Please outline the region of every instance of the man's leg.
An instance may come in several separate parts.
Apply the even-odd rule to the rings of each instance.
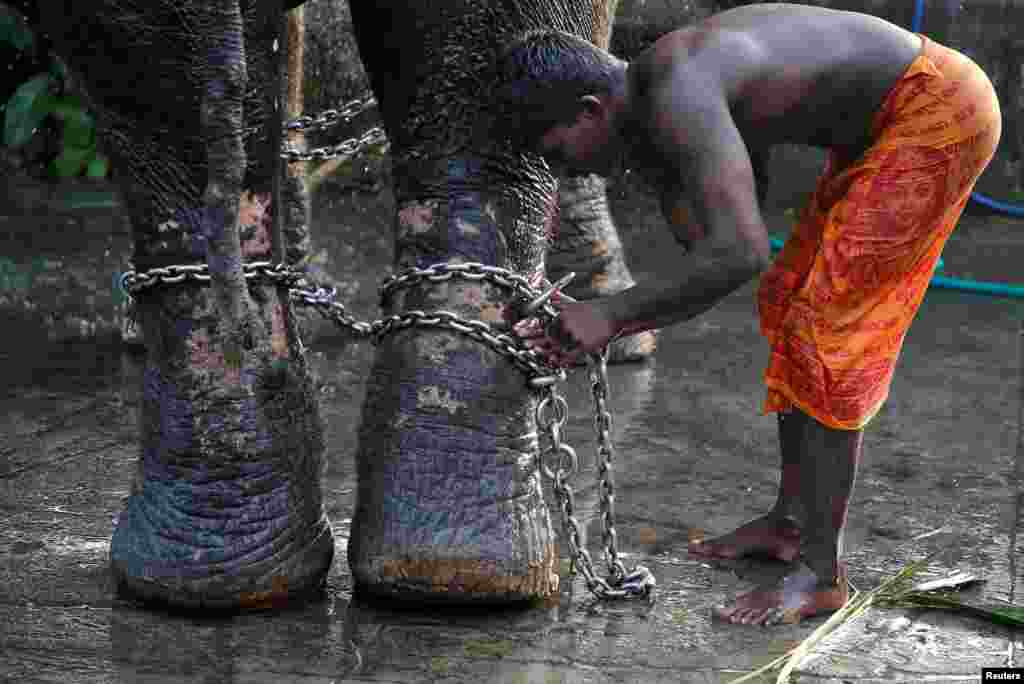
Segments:
[[[781,583],[758,588],[740,596],[731,604],[714,610],[717,616],[734,623],[755,624],[773,624],[798,621],[802,618],[836,610],[844,604],[848,596],[845,567],[841,562],[842,544],[849,503],[862,450],[863,431],[833,430],[806,415],[799,466],[800,496],[805,514],[800,561],[784,577]]]
[[[730,533],[708,540],[696,540],[689,545],[689,552],[696,556],[715,559],[731,559],[750,554],[765,555],[786,561],[794,561],[800,549],[800,527],[803,520],[800,473],[800,455],[805,425],[811,421],[808,416],[799,410],[794,409],[787,413],[777,413],[781,459],[781,473],[779,490],[776,504],[770,512],[743,525]]]

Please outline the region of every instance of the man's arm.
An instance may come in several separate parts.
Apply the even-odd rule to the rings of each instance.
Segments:
[[[671,83],[654,95],[648,132],[654,145],[673,168],[668,177],[679,179],[663,188],[662,210],[677,240],[690,249],[681,259],[670,284],[637,286],[604,300],[605,311],[620,332],[632,333],[676,323],[702,313],[764,269],[770,261],[770,243],[757,203],[752,161],[718,86],[701,75],[688,74],[671,79]],[[678,207],[692,206],[692,215]]]

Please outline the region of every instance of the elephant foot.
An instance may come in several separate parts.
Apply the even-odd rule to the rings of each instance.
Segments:
[[[467,520],[456,527],[458,515],[439,517],[435,522],[444,529],[431,529],[429,535],[440,543],[425,543],[424,530],[405,514],[393,519],[388,501],[393,498],[385,494],[381,510],[375,515],[358,505],[353,521],[349,547],[349,561],[356,589],[363,595],[393,600],[452,605],[486,605],[509,604],[547,598],[558,590],[558,549],[542,499],[538,496],[527,496],[509,507],[495,506],[489,511],[466,512],[479,522]],[[418,504],[430,507],[429,491],[418,498]],[[443,505],[457,511],[461,503],[449,498]],[[481,528],[490,528],[489,538],[480,538]]]
[[[539,561],[529,564],[525,573],[519,574],[514,570],[490,561],[429,558],[425,559],[383,559],[371,570],[357,571],[356,589],[361,595],[390,600],[451,605],[505,605],[531,601],[552,595],[557,591],[559,580],[557,573],[558,549],[552,543]]]
[[[347,554],[354,582],[362,593],[394,599],[451,604],[506,604],[549,597],[558,590],[558,549],[536,464],[537,435],[533,417],[537,399],[524,391],[524,377],[505,360],[466,336],[439,331],[388,337],[377,349],[377,356],[368,384],[357,456],[358,489]]]
[[[321,593],[334,556],[334,540],[330,525],[325,516],[314,528],[315,534],[303,534],[304,540],[285,543],[267,554],[249,553],[229,561],[204,562],[203,555],[214,555],[205,550],[196,550],[191,558],[162,558],[173,544],[168,538],[132,526],[136,514],[130,509],[122,514],[111,544],[111,568],[119,594],[123,597],[178,610],[212,612],[234,612],[274,609],[307,601]]]

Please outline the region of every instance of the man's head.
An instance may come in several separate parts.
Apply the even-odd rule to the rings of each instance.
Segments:
[[[512,138],[515,143],[541,154],[553,165],[570,171],[608,173],[619,155],[618,117],[625,100],[627,64],[583,39],[560,31],[545,30],[527,33],[509,46],[499,60],[500,100],[506,115],[502,117],[502,125],[514,129],[499,132]]]

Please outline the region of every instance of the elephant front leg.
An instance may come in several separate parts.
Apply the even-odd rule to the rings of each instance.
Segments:
[[[561,179],[559,191],[559,218],[554,241],[547,255],[547,275],[554,282],[570,271],[575,272],[576,276],[565,289],[566,294],[582,301],[610,295],[632,287],[635,282],[626,263],[622,244],[609,211],[605,179],[592,175]],[[649,331],[618,339],[612,343],[608,361],[617,362],[644,360],[656,349],[656,331]]]
[[[148,352],[143,381],[140,456],[130,495],[116,525],[111,545],[111,566],[120,591],[131,596],[186,608],[261,608],[280,605],[321,587],[334,555],[333,535],[322,506],[321,484],[324,469],[322,429],[306,365],[287,329],[284,297],[275,286],[252,287],[255,318],[268,334],[251,348],[234,346],[222,333],[223,321],[214,305],[211,289],[192,284],[160,288],[139,297],[139,313]]]
[[[367,389],[357,457],[358,490],[349,548],[349,563],[359,590],[390,597],[453,602],[509,602],[549,596],[558,588],[557,547],[536,466],[538,439],[534,416],[537,398],[528,388],[528,377],[502,351],[458,330],[415,325],[396,329],[381,341]],[[422,185],[410,197],[399,184],[395,242],[399,269],[475,261],[528,274],[541,270],[543,217],[533,217],[487,188],[501,185],[482,174],[477,159],[447,159],[432,165],[437,176],[420,175],[416,183],[444,187],[446,196],[423,197]],[[484,322],[496,332],[509,333],[512,292],[495,282],[454,278],[402,288],[387,299],[386,315],[407,316],[416,311],[450,311],[466,320]],[[513,227],[531,238],[517,243]]]

